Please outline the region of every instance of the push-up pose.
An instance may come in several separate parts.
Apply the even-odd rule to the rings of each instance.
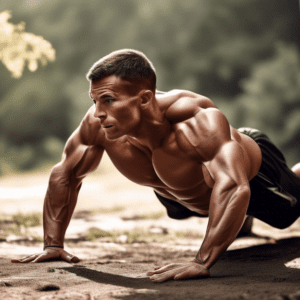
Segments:
[[[209,218],[206,234],[201,247],[194,260],[183,264],[176,263],[156,268],[147,274],[153,282],[160,282],[172,279],[180,279],[209,276],[209,270],[237,236],[247,216],[252,216],[278,228],[285,228],[292,224],[300,215],[300,164],[296,165],[292,170],[288,169],[282,154],[270,141],[267,136],[257,130],[244,128],[238,130],[231,127],[223,113],[206,97],[188,91],[174,90],[166,93],[156,94],[156,73],[151,63],[142,53],[132,50],[121,50],[109,54],[94,64],[87,75],[90,82],[90,96],[94,103],[85,116],[80,125],[67,141],[62,160],[53,168],[44,204],[44,251],[12,262],[39,262],[57,258],[70,262],[79,262],[78,258],[71,255],[63,249],[65,233],[74,210],[83,178],[99,165],[103,152],[107,153],[118,170],[133,182],[152,188],[172,219],[182,219],[197,216]]]

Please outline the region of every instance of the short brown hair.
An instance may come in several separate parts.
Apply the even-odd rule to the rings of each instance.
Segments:
[[[135,50],[129,49],[123,49],[121,50],[115,51],[102,58],[93,65],[87,74],[87,79],[91,81],[101,79],[113,75],[117,76],[125,80],[130,82],[135,85],[148,88],[155,92],[156,86],[156,76],[155,69],[153,65],[147,57],[141,52]]]

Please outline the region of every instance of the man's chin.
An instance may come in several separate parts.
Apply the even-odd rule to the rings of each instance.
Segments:
[[[108,134],[106,131],[105,135],[108,140],[115,140],[123,136],[124,135],[116,134]]]

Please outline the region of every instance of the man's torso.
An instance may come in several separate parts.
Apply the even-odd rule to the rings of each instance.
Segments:
[[[212,181],[207,166],[208,162],[203,162],[196,151],[186,140],[190,126],[193,119],[183,113],[182,117],[175,116],[174,121],[170,121],[171,129],[168,135],[166,135],[162,143],[159,147],[152,151],[142,145],[132,137],[124,136],[115,140],[110,140],[106,139],[101,127],[96,125],[100,122],[93,117],[93,109],[91,109],[87,116],[89,125],[92,122],[93,131],[98,130],[97,137],[93,139],[93,144],[100,144],[105,150],[116,168],[125,176],[132,181],[138,184],[148,186],[154,188],[156,192],[167,198],[180,202],[185,206],[200,213],[204,214],[208,213],[210,197],[212,189],[207,183]],[[249,137],[240,133],[235,129],[231,127],[231,138],[239,143],[243,150],[245,169],[249,182],[256,174],[260,166],[260,151],[258,145]],[[157,95],[157,100],[160,104],[162,110],[167,112],[167,108],[176,103],[182,98],[182,92],[178,91]],[[206,108],[202,108],[204,115],[207,110],[215,108],[209,108],[210,102],[203,101]],[[173,116],[172,113],[168,112],[167,117]]]

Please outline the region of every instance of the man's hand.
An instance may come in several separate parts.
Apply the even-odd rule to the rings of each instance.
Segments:
[[[46,261],[53,259],[60,259],[70,263],[71,262],[76,263],[80,261],[78,257],[74,256],[71,254],[62,249],[58,248],[54,248],[48,247],[41,253],[35,254],[21,258],[22,259],[12,259],[11,262],[14,263],[23,263],[32,262],[34,263]]]
[[[155,267],[155,271],[146,273],[148,277],[149,275],[152,282],[162,282],[173,279],[176,280],[193,278],[197,277],[198,278],[204,278],[210,276],[209,270],[199,263],[194,260],[194,261],[186,263],[177,263],[169,264],[165,266],[161,266]]]

